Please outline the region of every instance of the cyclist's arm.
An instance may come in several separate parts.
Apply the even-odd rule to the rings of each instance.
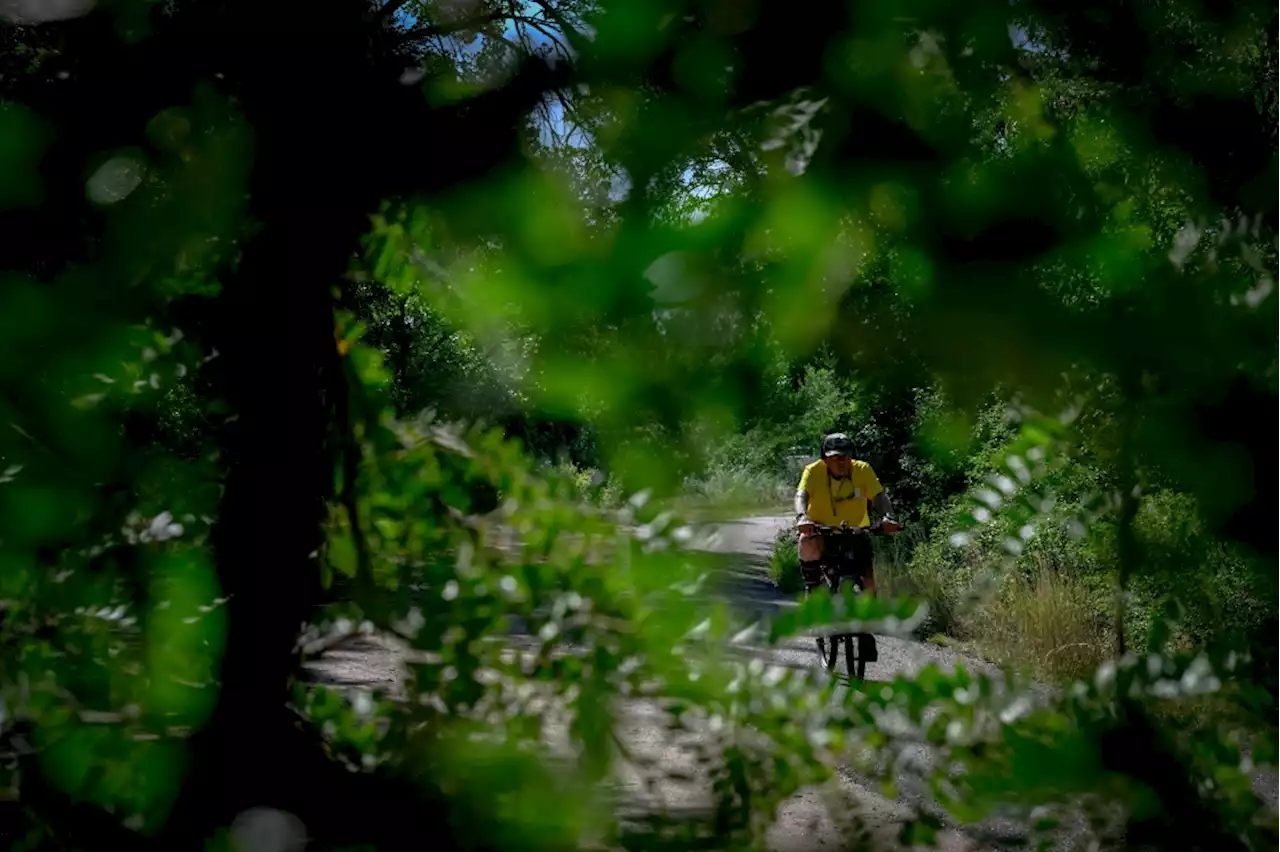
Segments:
[[[811,469],[807,466],[800,478],[794,500],[794,508],[798,525],[811,522],[808,516],[810,500],[810,485]]]
[[[892,505],[887,492],[881,491],[872,498],[872,506],[879,514],[881,518],[888,518],[892,517]]]
[[[879,515],[881,519],[891,518],[893,509],[890,499],[872,468],[868,465],[865,469],[868,492],[871,496],[870,505]]]
[[[802,489],[798,489],[795,495],[794,506],[797,523],[807,520],[807,514],[809,502],[809,495],[807,491]]]

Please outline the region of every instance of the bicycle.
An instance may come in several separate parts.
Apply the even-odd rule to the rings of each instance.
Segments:
[[[815,573],[803,576],[805,599],[820,586],[826,586],[833,596],[838,596],[845,581],[851,581],[856,595],[862,592],[862,579],[851,568],[854,557],[852,550],[854,538],[860,535],[887,535],[901,531],[900,523],[882,520],[867,527],[834,527],[818,524],[808,524],[822,540],[822,548]],[[869,633],[838,633],[816,638],[816,645],[823,668],[829,671],[835,670],[841,643],[845,646],[846,668],[851,680],[864,680],[867,663],[879,659],[874,636]],[[855,639],[858,648],[855,655]]]

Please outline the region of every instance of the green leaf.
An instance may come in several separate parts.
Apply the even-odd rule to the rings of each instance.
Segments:
[[[52,135],[47,125],[28,107],[8,100],[0,103],[0,176],[0,209],[31,207],[39,204],[44,197],[39,161]]]
[[[357,570],[358,557],[356,548],[352,539],[349,535],[341,533],[330,536],[326,552],[327,561],[331,568],[348,577],[355,577]]]

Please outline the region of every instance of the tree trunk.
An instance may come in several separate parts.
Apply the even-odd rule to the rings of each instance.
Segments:
[[[226,81],[235,89],[255,137],[250,216],[257,229],[219,301],[212,343],[220,352],[222,391],[234,415],[222,440],[228,476],[212,544],[224,595],[229,596],[227,634],[217,706],[209,723],[193,740],[187,780],[168,829],[187,849],[250,807],[270,807],[290,811],[313,823],[323,806],[320,794],[334,772],[313,734],[302,728],[290,707],[295,641],[321,593],[316,553],[322,544],[321,522],[335,482],[332,431],[335,392],[341,381],[334,335],[333,296],[367,223],[368,202],[358,193],[360,153],[345,149],[354,132],[334,133],[329,123],[350,120],[344,108],[359,93],[361,48],[331,15],[266,14],[233,3],[227,19],[238,26],[223,31],[239,49],[227,52]],[[306,41],[306,54],[326,59],[296,68],[287,45]]]
[[[217,345],[223,359],[224,392],[237,419],[229,425],[224,448],[228,474],[213,545],[224,595],[229,596],[227,634],[218,703],[210,723],[193,742],[193,763],[185,805],[203,811],[203,820],[189,811],[174,816],[197,832],[225,823],[248,807],[267,806],[296,811],[306,804],[298,779],[305,777],[299,746],[313,750],[295,728],[288,704],[290,679],[296,664],[293,650],[300,625],[309,618],[320,591],[315,554],[321,544],[321,519],[334,482],[329,433],[337,361],[329,287],[343,271],[361,221],[340,211],[301,208],[266,210],[259,214],[267,228],[247,249],[240,272],[229,282],[219,310]]]
[[[363,3],[341,3],[309,16],[292,7],[240,1],[217,7],[201,35],[221,45],[215,77],[237,97],[255,136],[250,217],[258,230],[219,300],[212,343],[221,352],[222,389],[235,416],[223,440],[228,476],[213,546],[227,605],[228,636],[216,709],[208,725],[193,739],[188,775],[166,829],[162,848],[190,848],[249,808],[271,806],[300,816],[312,837],[339,844],[376,842],[380,848],[419,847],[426,836],[440,845],[448,814],[440,798],[427,804],[416,780],[351,775],[325,755],[316,733],[300,723],[289,706],[297,635],[321,598],[316,554],[322,543],[321,521],[334,489],[336,452],[343,444],[334,422],[345,387],[334,337],[334,297],[378,202],[388,196],[440,189],[483,173],[513,156],[524,116],[546,88],[569,72],[535,63],[511,85],[467,103],[465,110],[429,109],[417,89],[397,83],[404,64],[380,47]]]

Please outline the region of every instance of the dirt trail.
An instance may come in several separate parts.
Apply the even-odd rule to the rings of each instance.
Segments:
[[[896,800],[886,799],[868,780],[842,767],[836,787],[828,790],[804,790],[783,804],[767,839],[772,852],[853,849],[852,836],[838,828],[832,813],[844,815],[856,806],[871,833],[872,849],[899,849],[898,831],[915,809],[932,809],[925,781],[934,758],[926,746],[906,744],[894,756],[900,793]],[[676,736],[666,729],[660,709],[643,701],[624,701],[620,737],[634,754],[648,759],[665,771],[648,780],[638,770],[622,767],[618,781],[623,810],[663,814],[674,821],[705,813],[711,804],[710,783],[694,758],[697,748],[710,737],[687,733]],[[765,574],[765,557],[776,530],[785,522],[775,517],[745,519],[719,525],[698,547],[738,556],[720,591],[740,609],[755,616],[795,605],[775,590]],[[365,638],[331,651],[309,666],[320,680],[343,687],[400,693],[403,683],[403,651],[375,638]],[[879,661],[868,668],[867,680],[889,680],[899,674],[909,674],[931,662],[948,669],[960,662],[971,670],[995,671],[989,664],[931,644],[879,636]],[[976,852],[1014,846],[1026,831],[1020,819],[994,818],[976,829],[950,830],[940,833],[937,848],[945,852]],[[765,664],[816,670],[817,658],[810,641],[797,641],[774,647],[748,650]],[[1269,799],[1275,802],[1275,776],[1267,780]],[[688,780],[674,780],[665,773],[684,770]],[[1062,840],[1073,846],[1079,833],[1071,830]],[[551,735],[553,751],[561,737]]]
[[[712,803],[710,783],[693,756],[707,738],[694,733],[675,736],[666,729],[661,709],[645,701],[625,701],[621,709],[620,737],[633,754],[664,770],[650,778],[631,766],[620,767],[617,790],[624,812],[659,814],[676,822],[705,815]],[[851,837],[839,829],[831,811],[843,816],[856,806],[872,836],[872,849],[901,849],[897,839],[902,823],[913,815],[908,803],[888,800],[850,773],[840,773],[835,790],[804,790],[783,804],[768,837],[769,848],[775,852],[852,848]],[[741,609],[759,615],[791,604],[766,578],[763,559],[780,521],[775,518],[756,518],[720,525],[702,546],[709,550],[742,555],[727,581],[727,593]],[[404,650],[376,637],[364,637],[342,644],[308,666],[320,681],[341,687],[402,694]],[[946,663],[947,651],[923,645],[881,638],[880,659],[868,677],[890,678],[894,671],[909,670],[932,659]],[[785,646],[750,651],[767,663],[808,669],[816,667],[816,656],[809,642],[794,642]],[[946,832],[938,841],[941,852],[970,852],[981,847],[957,832]],[[689,780],[675,780],[667,775],[673,770],[686,772]],[[552,749],[562,737],[550,735]]]

